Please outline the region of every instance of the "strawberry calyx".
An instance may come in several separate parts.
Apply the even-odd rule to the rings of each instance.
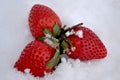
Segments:
[[[56,22],[53,28],[53,36],[56,38],[60,37],[61,31],[61,29],[58,23],[59,22]]]
[[[56,50],[56,51],[53,57],[47,62],[46,69],[51,69],[59,63],[60,59],[60,47],[59,40],[56,38],[60,36],[61,31],[60,27],[56,21],[56,25],[55,23],[53,30],[53,34],[46,28],[44,28],[43,32],[45,35],[45,37],[36,38],[38,39],[36,40],[40,40],[45,42],[51,46],[52,48],[52,46],[53,45]],[[51,45],[49,44],[50,42],[53,44]]]
[[[78,23],[80,24],[77,24],[73,26],[66,29],[66,25],[65,24],[61,30],[61,34],[59,38],[60,42],[60,45],[62,49],[63,54],[64,53],[69,53],[69,46],[70,46],[72,51],[76,50],[75,49],[75,48],[71,42],[71,41],[66,34],[68,32],[74,31],[73,30],[81,25],[83,25],[83,23]],[[75,32],[73,32],[72,35],[75,35]]]
[[[43,29],[43,32],[45,36],[44,37],[40,37],[36,39],[39,40],[40,40],[50,45],[50,46],[55,48],[56,50],[56,51],[53,57],[47,62],[46,69],[51,69],[59,63],[60,59],[60,54],[67,53],[69,53],[69,47],[70,45],[72,51],[74,48],[74,47],[70,40],[66,35],[66,33],[71,31],[77,27],[81,25],[83,25],[83,23],[78,23],[80,24],[75,25],[70,28],[65,29],[66,27],[66,25],[63,26],[63,28],[60,28],[59,24],[56,22],[53,28],[53,33],[52,33],[46,28]],[[52,44],[53,45],[50,44],[51,42]]]
[[[56,51],[54,55],[54,56],[51,58],[52,59],[47,62],[46,69],[50,69],[57,65],[60,59],[60,50],[58,49],[56,49]]]

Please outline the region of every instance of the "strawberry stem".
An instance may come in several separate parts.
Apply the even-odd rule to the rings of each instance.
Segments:
[[[63,28],[64,29],[67,25],[64,25]]]
[[[41,40],[44,41],[45,39],[49,39],[50,40],[54,43],[56,47],[56,51],[54,55],[48,62],[46,66],[46,69],[50,69],[57,65],[59,63],[60,59],[60,54],[63,54],[64,51],[68,50],[68,46],[70,45],[70,47],[74,47],[73,46],[70,40],[68,39],[70,38],[66,38],[68,37],[64,34],[67,32],[72,30],[77,27],[81,25],[83,25],[83,23],[78,23],[80,24],[75,25],[70,28],[65,29],[66,27],[66,25],[63,26],[63,28],[60,28],[60,27],[56,21],[56,25],[55,23],[53,30],[53,35],[46,27],[43,31],[43,32],[45,35],[45,37],[37,38],[37,40]]]
[[[72,27],[65,30],[64,31],[62,34],[64,34],[68,31],[70,31],[77,27],[81,25],[83,25],[83,23],[78,23],[80,24],[77,24],[73,26]],[[63,28],[66,27],[65,25]]]

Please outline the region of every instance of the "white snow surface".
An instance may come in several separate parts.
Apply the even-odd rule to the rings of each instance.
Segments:
[[[120,80],[120,49],[120,30],[120,0],[0,0],[0,80]],[[46,76],[44,77],[34,77],[29,74],[28,73],[28,69],[25,74],[22,73],[14,69],[13,66],[19,57],[25,45],[34,40],[29,30],[28,22],[28,18],[29,12],[32,6],[37,3],[43,4],[45,5],[52,8],[59,16],[63,24],[66,24],[67,26],[71,26],[78,23],[83,22],[85,26],[93,30],[100,38],[106,46],[108,51],[108,56],[104,59],[98,60],[94,60],[85,62],[78,60],[68,59],[62,58],[62,63],[58,65],[58,66],[55,71],[51,74],[46,74]]]

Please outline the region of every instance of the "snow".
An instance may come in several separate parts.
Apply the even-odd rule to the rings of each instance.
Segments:
[[[76,47],[71,47],[71,50],[74,51],[76,50]]]
[[[67,32],[66,31],[65,35],[68,36],[76,34],[74,31],[75,30],[72,30]]]
[[[119,77],[120,71],[120,63],[119,65],[120,60],[119,55],[120,57],[120,49],[119,51],[120,45],[120,35],[119,37],[120,31],[120,4],[120,0],[51,0],[18,0],[1,0],[0,5],[0,80],[120,80],[120,75]],[[54,72],[50,74],[46,74],[46,76],[42,78],[38,77],[34,77],[30,74],[28,74],[29,70],[26,70],[26,73],[24,74],[20,72],[13,68],[14,64],[20,56],[21,52],[25,46],[27,44],[33,40],[34,40],[29,30],[28,23],[28,17],[29,11],[34,3],[39,3],[44,4],[52,8],[60,17],[62,21],[62,23],[68,25],[66,26],[71,26],[78,23],[83,22],[85,27],[86,26],[91,29],[96,33],[97,33],[106,46],[108,51],[108,56],[104,59],[98,60],[94,60],[85,62],[78,60],[62,58],[62,63],[57,66],[55,71]]]
[[[58,45],[57,44],[58,43],[58,39],[56,39],[56,38],[49,34],[45,34],[44,41],[46,43],[51,46],[51,47],[56,48]],[[53,40],[57,43],[55,43],[52,40]],[[53,39],[51,40],[51,39]]]
[[[68,30],[65,34],[67,37],[71,35],[75,35],[79,37],[79,38],[83,38],[83,32],[84,31],[80,30],[76,32],[73,30],[69,31]]]
[[[79,38],[83,38],[83,32],[84,31],[80,30],[76,32],[76,34]]]
[[[47,38],[43,41],[46,43],[51,46],[51,47],[56,48],[56,45],[49,39]]]

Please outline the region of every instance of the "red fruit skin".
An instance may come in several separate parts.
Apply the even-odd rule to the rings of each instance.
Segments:
[[[52,69],[46,69],[46,65],[48,61],[52,58],[55,52],[55,49],[50,46],[47,44],[37,40],[35,40],[28,44],[22,52],[17,62],[15,63],[14,67],[19,71],[25,72],[23,71],[26,69],[30,69],[30,73],[35,76],[40,76],[40,77],[44,76],[44,72],[47,72],[48,73],[52,71]]]
[[[83,38],[79,38],[78,36],[72,36],[74,35],[69,36],[69,38],[71,41],[74,47],[76,47],[76,50],[75,51],[71,51],[71,54],[67,55],[70,57],[76,59],[85,60],[100,59],[106,57],[107,53],[107,51],[104,45],[97,35],[91,30],[85,27],[81,27],[83,26],[76,28],[73,30],[76,32],[80,30],[82,30],[83,34]]]
[[[58,22],[58,23],[60,26],[61,28],[62,25],[60,20],[58,16],[53,10],[46,6],[39,4],[35,4],[32,8],[29,15],[29,24],[31,32],[33,36],[33,37],[38,38],[39,37],[43,37],[44,36],[43,31],[44,28],[46,28],[50,30],[50,32],[53,32],[53,28],[56,22]]]

